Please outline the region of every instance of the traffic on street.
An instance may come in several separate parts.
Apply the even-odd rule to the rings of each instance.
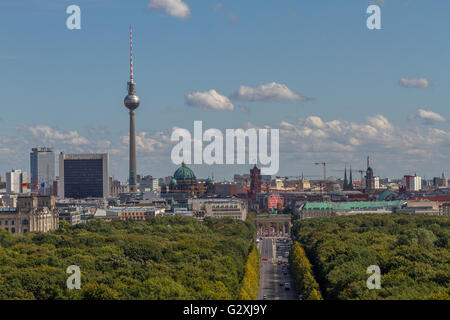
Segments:
[[[291,277],[288,259],[290,249],[292,242],[288,237],[260,237],[257,242],[261,254],[260,273],[260,284],[258,294],[258,300],[298,300],[299,298],[293,278]]]

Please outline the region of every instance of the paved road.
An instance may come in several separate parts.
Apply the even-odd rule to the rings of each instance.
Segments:
[[[295,284],[290,274],[288,266],[284,270],[283,265],[277,264],[279,255],[282,257],[282,261],[287,263],[287,258],[283,255],[289,251],[289,245],[281,242],[277,242],[276,238],[264,238],[259,242],[258,246],[260,250],[262,259],[266,258],[267,261],[261,259],[260,274],[260,283],[258,295],[258,299],[262,300],[265,294],[268,300],[298,300],[298,296],[296,292]],[[285,283],[290,283],[290,290],[285,290]]]

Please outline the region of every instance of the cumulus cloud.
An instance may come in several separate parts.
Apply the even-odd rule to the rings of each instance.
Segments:
[[[61,142],[65,144],[78,145],[84,145],[89,144],[89,141],[85,138],[79,135],[78,131],[73,131],[63,132],[49,126],[43,125],[38,125],[34,126],[26,127],[35,138],[39,138],[45,141],[52,142],[57,142],[55,141]]]
[[[219,94],[216,90],[212,89],[206,92],[195,92],[185,95],[186,104],[192,107],[198,108],[207,111],[211,110],[224,111],[233,111],[234,107],[233,103],[227,97]]]
[[[139,132],[136,136],[136,147],[138,151],[149,152],[156,152],[168,147],[170,144],[170,138],[168,134],[161,132],[157,132],[152,134],[142,131],[144,132]],[[129,135],[125,135],[121,137],[123,146],[125,149],[128,148],[129,142]]]
[[[304,101],[308,98],[295,93],[285,85],[273,82],[266,84],[262,85],[256,88],[251,87],[242,85],[238,90],[231,95],[232,99],[240,101]]]
[[[399,82],[400,86],[401,86],[404,88],[419,88],[421,89],[428,88],[430,85],[429,81],[425,78],[401,78]]]
[[[375,115],[377,116],[369,117],[367,119],[368,121],[374,128],[385,131],[392,131],[394,127],[389,121],[387,118],[382,115]]]
[[[430,110],[417,109],[419,110],[415,113],[411,114],[409,117],[410,120],[421,120],[423,124],[431,124],[447,122],[447,119],[441,115],[437,113]]]
[[[320,117],[314,116],[308,116],[304,121],[305,125],[311,127],[318,128],[322,128],[325,126],[324,123]]]
[[[402,168],[406,164],[405,155],[414,154],[413,158],[408,158],[408,164],[412,166],[416,163],[445,162],[450,155],[450,132],[441,129],[412,126],[402,127],[394,126],[383,114],[367,118],[366,122],[358,122],[339,120],[324,121],[321,117],[311,116],[288,122],[284,121],[279,124],[280,134],[280,158],[284,161],[298,161],[298,159],[309,159],[315,161],[322,158],[328,161],[359,161],[369,154],[376,154],[387,166],[392,166],[396,165]]]
[[[150,0],[148,7],[151,9],[160,10],[164,11],[168,14],[174,17],[181,18],[188,18],[190,15],[190,9],[188,5],[181,0]]]

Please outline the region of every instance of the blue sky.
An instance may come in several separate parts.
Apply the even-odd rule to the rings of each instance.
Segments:
[[[134,28],[134,57],[136,88],[141,101],[136,120],[138,140],[138,172],[158,176],[170,175],[176,167],[170,163],[170,135],[173,127],[181,127],[193,131],[193,120],[203,120],[205,128],[228,128],[265,127],[280,128],[280,175],[321,174],[321,168],[313,166],[313,161],[342,161],[364,168],[366,155],[371,155],[376,175],[393,177],[415,172],[427,178],[449,170],[450,143],[449,108],[450,89],[449,68],[450,44],[448,40],[450,2],[445,0],[427,1],[403,0],[368,1],[228,0],[110,0],[33,0],[5,1],[0,2],[0,88],[2,94],[0,120],[0,174],[14,167],[29,170],[29,151],[33,145],[50,145],[60,152],[111,152],[111,175],[125,180],[127,174],[127,152],[128,116],[123,104],[128,76],[128,28],[131,23]],[[233,95],[242,85],[264,93],[260,86],[274,83],[282,85],[300,100],[285,96],[232,99]],[[234,111],[217,111],[214,105],[201,106],[198,101],[189,103],[186,95],[213,90],[233,103]],[[213,170],[217,178],[229,178],[232,174],[244,172],[249,166],[203,166],[193,167],[198,176],[209,176]],[[81,7],[81,30],[67,30],[65,9],[73,3]],[[381,7],[382,30],[368,30],[366,8],[374,2]]]

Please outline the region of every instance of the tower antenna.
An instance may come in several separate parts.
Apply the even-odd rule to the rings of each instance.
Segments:
[[[132,26],[130,26],[130,82],[132,83],[134,82],[133,65],[133,59],[132,48],[133,44],[132,39]]]

